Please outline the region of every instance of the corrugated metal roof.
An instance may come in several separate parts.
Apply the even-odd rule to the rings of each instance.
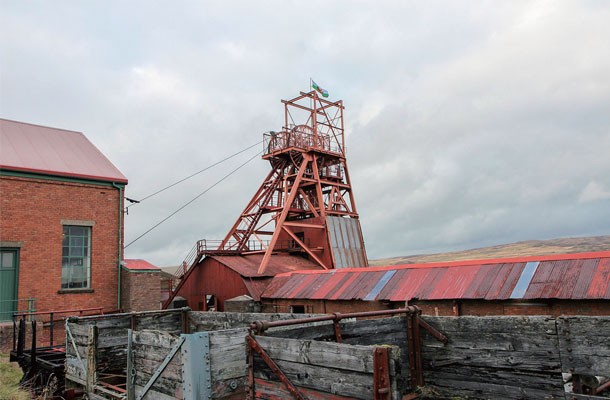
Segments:
[[[264,254],[253,254],[242,256],[208,256],[225,265],[241,275],[245,277],[269,277],[288,272],[304,270],[321,270],[322,268],[317,264],[301,257],[281,254],[271,256],[268,264],[263,274],[258,274],[258,270]]]
[[[120,264],[124,267],[131,270],[160,270],[162,269],[144,260],[140,259],[126,259]]]
[[[124,267],[130,270],[160,270],[162,269],[144,260],[140,259],[126,259],[120,264]]]
[[[4,169],[90,179],[127,183],[127,179],[82,133],[78,132],[47,127],[3,119],[0,119],[0,168]]]
[[[327,228],[329,233],[329,237],[335,263],[335,268],[346,268],[350,267],[355,268],[368,267],[368,262],[365,254],[360,224],[358,219],[332,216],[327,216]]]
[[[471,261],[362,268],[343,269],[328,271],[302,271],[281,274],[275,277],[262,294],[262,298],[284,298],[343,300],[378,300],[407,301],[413,299],[427,300],[466,299],[502,300],[511,298],[538,299],[610,299],[610,251],[586,253]]]

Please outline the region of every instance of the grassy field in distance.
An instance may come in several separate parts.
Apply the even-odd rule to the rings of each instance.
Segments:
[[[603,251],[610,251],[610,235],[602,236],[578,238],[567,238],[544,240],[531,240],[514,243],[461,251],[435,254],[404,256],[371,260],[369,260],[369,266],[375,266],[392,265],[470,260],[474,260],[496,258],[517,257],[572,253]]]

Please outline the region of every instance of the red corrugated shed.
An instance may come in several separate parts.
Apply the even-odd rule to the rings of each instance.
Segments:
[[[271,257],[267,266],[263,274],[258,274],[258,269],[264,254],[253,254],[244,256],[209,256],[212,258],[225,265],[239,274],[244,277],[271,277],[283,273],[304,270],[324,270],[319,265],[302,257],[278,254]]]
[[[406,265],[324,271],[301,271],[277,275],[267,287],[261,297],[272,299],[376,300],[407,301],[413,299],[425,300],[470,299],[500,300],[511,299],[610,299],[610,251],[605,252],[585,253],[456,262]]]
[[[110,181],[127,183],[127,179],[82,133],[78,132],[41,126],[4,119],[0,119],[0,168],[11,170]]]

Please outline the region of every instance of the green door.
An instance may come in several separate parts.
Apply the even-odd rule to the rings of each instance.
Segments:
[[[18,256],[18,250],[12,249],[0,249],[0,321],[7,321],[12,320],[12,315],[17,309],[17,290]]]

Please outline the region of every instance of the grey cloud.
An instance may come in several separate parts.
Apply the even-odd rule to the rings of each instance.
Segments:
[[[7,2],[0,17],[1,117],[83,131],[129,178],[128,197],[140,198],[259,140],[263,131],[281,128],[283,111],[279,101],[307,88],[310,76],[331,92],[331,98],[345,100],[349,166],[370,258],[469,248],[526,239],[607,234],[610,223],[610,98],[609,5],[605,2],[428,2],[308,2],[224,3],[186,1],[170,5],[152,2],[86,2]],[[222,238],[268,171],[267,162],[255,161],[126,250],[127,257],[141,257],[159,265],[178,264],[199,238]],[[126,219],[126,242],[130,241],[248,158],[246,154],[131,209]]]

